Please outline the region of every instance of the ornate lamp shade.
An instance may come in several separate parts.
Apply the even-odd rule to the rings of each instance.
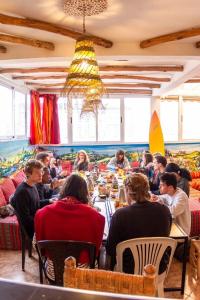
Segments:
[[[93,46],[93,42],[85,35],[78,39],[76,43],[74,56],[70,66],[69,71],[64,87],[63,93],[66,95],[72,94],[79,95],[84,97],[86,93],[88,87],[92,87],[94,88],[102,86],[102,82],[99,75],[99,67],[96,59],[96,55]],[[103,88],[99,89],[103,92]]]

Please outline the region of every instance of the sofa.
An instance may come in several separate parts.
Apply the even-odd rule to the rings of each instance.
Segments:
[[[20,250],[21,248],[21,236],[19,226],[17,219],[18,218],[14,215],[10,216],[4,217],[0,217],[0,249],[15,250]],[[9,177],[3,178],[0,181],[0,207],[7,205],[9,203],[9,199],[11,195],[15,192],[17,186],[24,180],[25,176],[24,171],[20,170]]]

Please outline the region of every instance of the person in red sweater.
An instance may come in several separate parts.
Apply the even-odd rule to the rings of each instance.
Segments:
[[[41,209],[36,213],[35,220],[35,226],[36,240],[69,240],[91,242],[96,245],[96,254],[98,255],[102,240],[105,222],[105,218],[88,204],[88,193],[86,181],[80,176],[76,174],[71,174],[66,180],[60,195],[60,199],[52,204]],[[87,263],[86,258],[82,256],[80,264]]]

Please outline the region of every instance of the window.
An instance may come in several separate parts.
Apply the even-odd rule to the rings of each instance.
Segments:
[[[25,119],[26,101],[25,94],[15,91],[14,100],[14,113],[15,127],[14,125],[15,131],[15,136],[25,136],[26,134],[26,126]]]
[[[125,98],[124,101],[124,131],[125,137],[124,141],[127,142],[148,142],[150,121],[150,98],[144,98],[140,97],[142,98]]]
[[[98,111],[98,140],[101,141],[105,142],[112,141],[120,141],[120,99],[116,99],[110,98],[108,99],[102,99],[102,104],[105,109],[102,109]]]
[[[75,142],[95,142],[96,140],[96,119],[94,114],[93,113],[89,113],[85,114],[80,118],[81,113],[81,109],[83,101],[82,99],[73,99],[72,102],[72,141]]]
[[[12,98],[13,91],[11,88],[3,87],[5,86],[0,86],[0,137],[2,138],[11,137],[14,135],[13,128],[13,119],[13,96]]]
[[[199,124],[200,108],[200,101],[188,101],[184,100],[183,103],[183,125],[182,123],[183,129],[182,138],[185,139],[200,139],[200,128]]]
[[[60,133],[60,138],[62,143],[68,143],[68,127],[67,110],[67,99],[65,98],[59,98],[58,101],[58,113],[59,117]]]
[[[27,94],[27,106],[26,104],[27,110],[27,132],[26,133],[27,137],[30,137],[30,108],[31,110],[30,101],[30,94]]]
[[[160,104],[160,120],[164,138],[164,141],[178,141],[178,129],[179,123],[178,125],[179,119],[179,105],[178,101],[174,101],[170,100],[171,101],[164,100],[163,102],[161,99]]]

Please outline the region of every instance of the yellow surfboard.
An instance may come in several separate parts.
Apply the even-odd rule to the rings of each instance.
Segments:
[[[160,154],[165,155],[164,144],[164,140],[161,126],[159,118],[156,111],[155,110],[152,116],[150,124],[149,137],[149,144],[150,152],[153,154],[157,152],[162,153]]]

